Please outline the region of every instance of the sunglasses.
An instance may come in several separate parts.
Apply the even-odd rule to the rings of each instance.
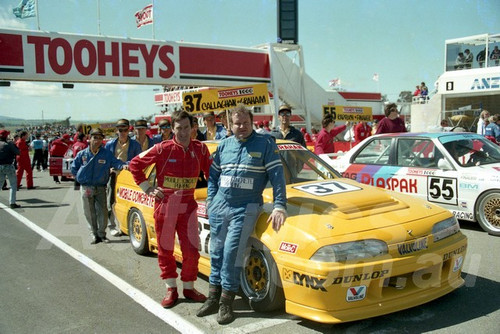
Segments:
[[[118,128],[118,131],[121,132],[128,132],[129,131],[128,128]]]
[[[168,125],[165,126],[160,126],[161,129],[169,129],[172,127]]]
[[[291,112],[281,112],[280,111],[279,116],[290,116],[291,114]]]

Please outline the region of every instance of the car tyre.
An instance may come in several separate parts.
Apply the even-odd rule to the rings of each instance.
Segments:
[[[141,212],[137,209],[134,208],[130,210],[128,217],[128,233],[130,238],[130,242],[134,251],[138,254],[145,255],[149,253],[149,245],[148,238],[145,221]]]
[[[251,238],[249,242],[249,251],[244,261],[244,267],[241,273],[241,288],[243,293],[248,299],[250,307],[255,311],[264,312],[283,309],[285,300],[281,281],[277,267],[269,249],[259,241]]]
[[[490,234],[496,236],[500,236],[500,191],[496,190],[490,190],[481,195],[476,203],[476,215],[478,222],[482,228]]]

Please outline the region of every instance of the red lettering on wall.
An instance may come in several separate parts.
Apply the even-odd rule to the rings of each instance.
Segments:
[[[138,57],[133,55],[131,55],[131,51],[134,51],[139,49],[139,45],[134,43],[122,43],[122,70],[123,76],[130,77],[139,77],[139,71],[137,70],[132,70],[130,67],[131,64],[138,64]]]
[[[106,55],[106,45],[104,41],[97,41],[98,63],[98,75],[102,76],[106,76],[106,63],[111,63],[112,67],[112,76],[119,76],[120,74],[119,65],[120,61],[119,54],[119,42],[111,42],[111,53]]]
[[[159,47],[158,45],[152,45],[150,52],[148,52],[147,47],[144,45],[139,45],[139,48],[144,59],[146,64],[146,77],[153,77],[153,66]]]
[[[72,50],[71,46],[67,40],[60,38],[55,38],[50,42],[48,50],[48,57],[49,63],[53,71],[58,74],[62,75],[67,74],[71,70],[72,64]],[[62,50],[62,62],[59,64],[58,49]]]
[[[74,51],[74,58],[75,66],[79,73],[86,76],[90,75],[95,72],[97,64],[97,55],[96,50],[94,46],[90,41],[86,40],[80,40],[75,44]],[[83,52],[84,48],[86,50],[88,59],[88,63],[86,67],[83,61]]]
[[[50,41],[49,37],[28,36],[27,39],[28,44],[34,44],[36,59],[35,63],[36,73],[45,73],[45,58],[44,45],[49,45]]]
[[[175,66],[173,62],[168,56],[168,54],[172,54],[173,56],[173,47],[168,45],[163,45],[159,50],[158,55],[160,60],[166,67],[166,69],[164,70],[160,68],[159,70],[159,74],[161,78],[165,78],[166,79],[171,77],[174,73]]]

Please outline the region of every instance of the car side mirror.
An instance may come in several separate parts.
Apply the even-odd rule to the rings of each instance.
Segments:
[[[443,158],[440,158],[438,162],[438,168],[444,170],[452,170],[453,168],[449,161]]]

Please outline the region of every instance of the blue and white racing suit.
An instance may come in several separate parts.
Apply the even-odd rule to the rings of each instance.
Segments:
[[[207,203],[210,226],[210,243],[211,273],[209,279],[210,284],[221,286],[224,290],[238,292],[240,281],[239,277],[243,264],[243,255],[249,238],[253,231],[263,203],[262,193],[269,180],[273,187],[274,209],[281,210],[286,210],[286,186],[284,176],[283,167],[277,146],[273,138],[266,134],[259,134],[254,131],[246,140],[238,140],[234,135],[221,142],[214,154],[209,177]]]

